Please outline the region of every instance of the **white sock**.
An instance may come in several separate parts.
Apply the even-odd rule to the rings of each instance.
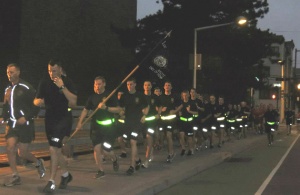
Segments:
[[[68,177],[69,173],[68,171],[63,174],[61,175],[64,177]]]

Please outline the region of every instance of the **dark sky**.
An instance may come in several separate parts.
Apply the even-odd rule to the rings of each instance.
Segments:
[[[259,20],[258,27],[262,30],[270,29],[270,31],[278,35],[283,35],[286,41],[294,40],[295,48],[300,49],[300,22],[298,21],[300,17],[300,11],[299,13],[300,5],[300,0],[268,0],[269,6],[269,12],[263,19]],[[297,66],[299,69],[300,65],[300,61],[297,62]]]
[[[300,0],[268,0],[269,6],[269,13],[263,18],[258,20],[258,26],[261,30],[265,30],[270,29],[270,31],[278,35],[283,35],[286,41],[294,40],[295,48],[300,49],[300,23],[298,20],[300,17]],[[158,10],[162,10],[163,6],[160,0],[159,1],[155,0],[138,0],[137,20],[140,19],[150,14],[156,13]],[[297,66],[300,67],[300,60],[297,62]],[[299,58],[300,59],[300,55]]]

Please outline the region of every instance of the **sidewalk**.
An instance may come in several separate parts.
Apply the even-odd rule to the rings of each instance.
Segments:
[[[233,141],[225,143],[221,148],[206,149],[199,151],[195,151],[194,156],[180,156],[180,148],[178,143],[174,142],[174,147],[177,154],[172,163],[166,163],[167,152],[165,148],[159,151],[154,150],[154,160],[146,170],[142,168],[131,176],[124,174],[129,167],[130,155],[125,159],[119,159],[120,168],[118,172],[113,172],[112,164],[108,159],[104,166],[106,177],[97,180],[93,178],[96,172],[96,166],[92,154],[82,155],[79,156],[68,165],[73,176],[73,181],[68,186],[66,190],[56,190],[54,194],[70,194],[74,195],[87,193],[92,195],[96,194],[111,195],[132,194],[150,195],[155,194],[173,185],[202,171],[218,164],[236,154],[245,150],[257,142],[265,142],[267,147],[267,140],[266,135],[255,135],[251,129],[246,139],[237,140],[233,137]],[[41,193],[49,178],[49,161],[44,161],[47,169],[45,178],[39,179],[36,171],[34,167],[19,167],[22,184],[18,186],[10,187],[0,186],[1,194],[12,195],[23,194],[21,195],[37,194]],[[10,173],[8,167],[0,168],[0,183],[2,184],[4,180],[8,178]],[[140,156],[143,162],[145,152],[143,146],[139,146],[139,150]],[[58,185],[60,181],[60,175],[56,176],[56,184]],[[120,150],[115,150],[116,154],[120,154]],[[285,129],[281,124],[280,129]]]

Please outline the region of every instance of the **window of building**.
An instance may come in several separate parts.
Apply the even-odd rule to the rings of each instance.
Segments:
[[[279,56],[280,55],[279,50],[279,46],[272,46],[271,48],[272,56]]]

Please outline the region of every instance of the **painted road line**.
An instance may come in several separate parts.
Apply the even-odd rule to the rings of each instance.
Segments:
[[[298,135],[293,142],[289,148],[278,163],[275,168],[274,168],[266,179],[255,194],[256,195],[261,195],[267,186],[270,182],[273,177],[278,170],[289,153],[290,151],[291,150],[298,139],[300,135]]]

